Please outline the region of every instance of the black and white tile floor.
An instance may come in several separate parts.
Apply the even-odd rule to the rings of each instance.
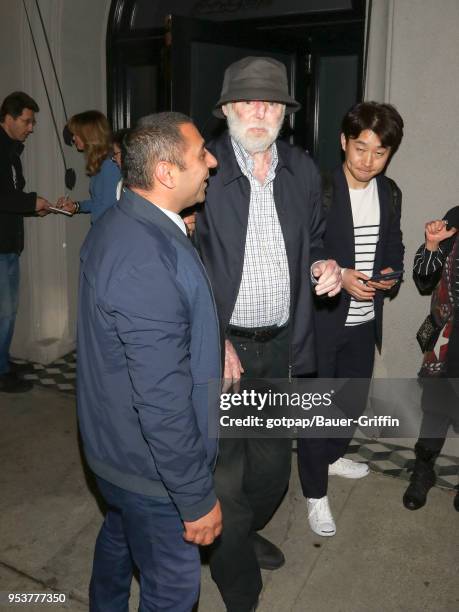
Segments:
[[[56,388],[63,392],[72,393],[76,393],[76,353],[72,352],[65,356],[46,366],[39,364],[16,360],[13,363],[19,375],[28,380],[46,387]]]
[[[380,439],[372,439],[354,438],[345,457],[367,462],[371,470],[407,480],[409,479],[409,471],[414,463],[414,454],[412,448],[384,442]],[[20,375],[33,382],[49,388],[55,388],[63,392],[74,394],[76,389],[76,353],[73,352],[47,366],[21,361],[15,361],[15,365]],[[436,461],[437,485],[442,487],[453,488],[458,485],[459,462],[457,457],[442,455]]]

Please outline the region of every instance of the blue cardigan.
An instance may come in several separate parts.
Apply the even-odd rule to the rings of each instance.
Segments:
[[[107,157],[102,164],[99,172],[90,178],[89,190],[91,198],[80,202],[80,212],[85,213],[91,213],[91,223],[93,224],[105,213],[107,209],[114,205],[116,201],[116,191],[118,183],[121,178],[121,174],[117,165]]]
[[[79,425],[89,466],[100,477],[126,490],[145,495],[171,497],[183,520],[195,520],[210,511],[216,502],[212,474],[217,448],[216,436],[209,436],[209,427],[215,432],[220,384],[219,334],[215,307],[207,276],[196,252],[185,234],[157,207],[126,188],[121,198],[90,230],[81,251],[77,346],[78,362],[77,392]]]

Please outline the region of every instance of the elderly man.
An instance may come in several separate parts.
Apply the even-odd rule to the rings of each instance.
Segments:
[[[145,611],[190,612],[199,594],[200,559],[198,545],[209,545],[221,531],[221,510],[214,491],[212,472],[216,453],[216,440],[208,437],[208,421],[217,410],[218,386],[213,394],[208,381],[220,379],[220,352],[216,311],[207,277],[196,252],[188,238],[179,212],[192,204],[204,200],[209,171],[217,162],[204,146],[203,139],[188,117],[177,113],[161,113],[152,118],[148,128],[134,130],[126,137],[123,164],[124,190],[120,201],[92,228],[82,248],[78,321],[78,417],[86,457],[108,509],[97,541],[90,590],[91,612],[126,612],[134,565],[140,572],[140,609]]]
[[[319,174],[309,156],[303,151],[277,139],[285,115],[297,111],[300,105],[289,95],[286,67],[274,59],[261,57],[246,57],[226,69],[221,97],[214,110],[215,115],[227,119],[229,131],[208,147],[218,158],[219,168],[210,179],[205,204],[197,219],[197,242],[214,291],[221,330],[225,337],[225,380],[236,381],[243,375],[248,378],[285,378],[312,372],[316,369],[312,315],[313,284],[318,295],[334,295],[339,292],[341,279],[337,262],[324,260],[321,239],[324,227],[321,214],[321,191]],[[268,522],[287,489],[291,463],[291,443],[285,439],[221,439],[216,472],[216,487],[223,511],[225,523],[224,533],[211,549],[210,562],[212,575],[219,588],[229,612],[247,612],[255,608],[262,585],[260,567],[273,570],[285,562],[281,551],[256,533]]]

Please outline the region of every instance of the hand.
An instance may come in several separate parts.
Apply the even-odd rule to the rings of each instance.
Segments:
[[[388,279],[390,280],[372,281],[367,282],[367,286],[385,291],[391,289],[398,281],[398,279]],[[381,274],[386,274],[394,271],[392,267],[388,267],[381,270],[380,271]]]
[[[66,196],[62,196],[57,200],[56,207],[66,211],[72,214],[73,215],[76,211],[77,206],[76,206],[75,202],[74,202]]]
[[[312,267],[312,273],[314,277],[318,279],[318,283],[315,287],[315,291],[317,295],[322,295],[327,294],[328,297],[332,297],[340,292],[342,286],[341,269],[335,260],[325,260],[314,263]]]
[[[192,236],[195,230],[196,222],[196,212],[194,212],[182,218],[186,226],[187,234],[190,238]]]
[[[45,216],[50,213],[49,208],[50,204],[46,199],[39,196],[37,196],[36,203],[35,211],[38,216],[43,217],[41,216]]]
[[[202,517],[194,521],[184,521],[185,530],[183,536],[186,541],[192,543],[199,545],[209,545],[219,536],[222,530],[222,514],[220,504],[218,500],[210,512]]]
[[[428,250],[433,251],[438,250],[439,243],[455,234],[457,231],[457,229],[453,227],[447,231],[446,226],[447,225],[445,220],[434,220],[426,223],[425,226],[425,245]]]
[[[367,281],[370,278],[365,274],[354,269],[347,268],[343,271],[342,280],[343,287],[351,296],[360,301],[373,300],[375,293],[375,289],[366,285],[361,282],[363,280]]]
[[[230,341],[226,338],[225,343],[225,353],[224,374],[223,391],[226,392],[236,383],[236,385],[240,382],[241,375],[244,371],[236,350]]]

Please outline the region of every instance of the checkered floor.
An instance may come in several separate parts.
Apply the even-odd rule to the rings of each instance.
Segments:
[[[408,480],[410,476],[410,472],[414,464],[414,453],[413,449],[393,444],[387,443],[379,439],[375,440],[367,439],[354,438],[345,457],[359,461],[365,460],[372,471],[383,473],[390,476],[397,477]],[[457,457],[442,455],[436,461],[435,468],[437,475],[437,486],[449,488],[454,488],[458,485],[459,465],[459,461]]]
[[[414,463],[414,453],[412,449],[378,440],[355,438],[350,446],[346,457],[361,461],[365,460],[373,471],[408,480],[410,475],[409,471]],[[21,361],[16,361],[15,366],[19,374],[25,378],[43,386],[54,388],[67,393],[75,394],[76,372],[76,353],[73,352],[47,366]],[[441,455],[436,461],[437,485],[442,487],[453,488],[458,485],[459,461],[456,457]]]
[[[68,393],[75,393],[76,389],[76,353],[72,352],[47,366],[39,364],[16,360],[14,362],[15,368],[20,376],[35,383],[48,387],[55,388]]]

